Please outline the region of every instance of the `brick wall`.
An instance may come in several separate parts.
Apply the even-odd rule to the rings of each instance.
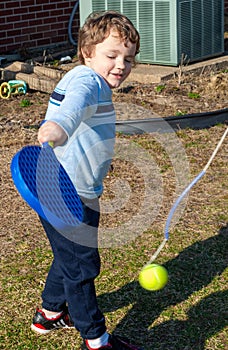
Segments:
[[[76,1],[58,0],[24,0],[16,1],[13,0],[9,1],[0,1],[0,54],[5,54],[15,52],[20,52],[20,50],[38,48],[64,44],[68,43],[68,27],[69,19]],[[73,25],[73,38],[76,40],[77,31],[79,26],[79,17],[76,13]]]

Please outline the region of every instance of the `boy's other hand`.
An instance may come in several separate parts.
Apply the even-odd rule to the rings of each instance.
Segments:
[[[52,121],[46,121],[40,128],[38,134],[38,141],[42,144],[46,142],[52,142],[54,143],[54,147],[56,146],[60,146],[66,141],[68,136],[67,135],[62,127],[61,127],[56,123]]]

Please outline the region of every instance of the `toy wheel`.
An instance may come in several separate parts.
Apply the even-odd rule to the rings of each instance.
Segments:
[[[5,82],[1,84],[0,87],[0,97],[4,99],[6,99],[10,97],[11,90],[10,85],[6,82]]]

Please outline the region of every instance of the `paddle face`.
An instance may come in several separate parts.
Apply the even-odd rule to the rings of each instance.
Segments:
[[[42,147],[36,146],[26,146],[19,151],[13,158],[11,164],[11,171],[14,184],[24,200],[43,218],[52,224],[56,229],[65,230],[73,228],[81,223],[83,214],[81,201],[74,186],[62,165],[58,161],[51,147],[49,146]]]

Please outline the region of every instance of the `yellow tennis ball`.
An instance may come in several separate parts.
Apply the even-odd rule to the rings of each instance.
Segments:
[[[168,280],[168,273],[166,269],[162,266],[157,264],[151,264],[144,266],[140,272],[139,277],[139,282],[142,287],[147,290],[154,291],[160,290],[161,289],[167,284]]]

